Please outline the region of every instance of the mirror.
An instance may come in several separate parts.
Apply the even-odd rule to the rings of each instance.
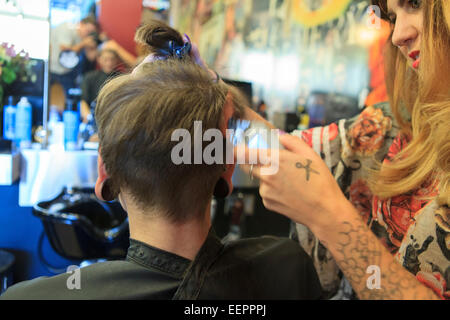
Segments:
[[[69,90],[73,88],[80,88],[82,83],[83,76],[88,72],[94,70],[96,66],[96,61],[97,45],[99,41],[99,34],[97,25],[98,9],[98,5],[100,1],[92,0],[50,0],[50,48],[49,71],[49,115],[51,120],[60,120],[66,105],[66,101],[69,97]],[[88,37],[93,40],[87,44],[84,42]]]
[[[145,50],[137,46],[133,39],[137,27],[148,19],[156,18],[168,21],[169,0],[153,1],[138,0],[128,1],[126,6],[119,0],[104,1],[98,0],[50,0],[50,45],[49,82],[50,86],[49,121],[61,116],[67,103],[68,99],[76,99],[79,103],[79,108],[82,122],[88,125],[94,122],[93,117],[97,95],[101,87],[106,80],[119,74],[128,71],[141,61],[146,54]],[[73,98],[73,94],[69,93],[70,88],[78,88],[80,96]]]
[[[33,107],[33,111],[32,118],[34,127],[42,125],[45,123],[43,115],[47,115],[48,96],[47,75],[49,52],[49,0],[0,0],[0,43],[4,48],[14,46],[13,51],[18,55],[22,50],[27,53],[30,60],[31,76],[27,81],[17,80],[5,89],[5,96],[2,97],[4,103],[7,99],[6,95],[10,95],[14,98],[13,102],[17,103],[22,96],[26,96]]]

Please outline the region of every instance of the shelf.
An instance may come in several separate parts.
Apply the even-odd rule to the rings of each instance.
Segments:
[[[20,178],[20,154],[16,153],[14,154],[0,154],[0,185],[4,186],[11,185]]]

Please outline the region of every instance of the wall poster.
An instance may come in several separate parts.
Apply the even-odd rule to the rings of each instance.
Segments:
[[[386,31],[385,25],[374,27],[370,19],[370,1],[365,0],[197,0],[178,0],[178,9],[172,18],[173,25],[183,33],[187,33],[194,42],[198,44],[202,57],[224,77],[231,79],[253,82],[255,103],[258,99],[264,99],[269,106],[269,111],[295,111],[298,104],[303,103],[314,92],[336,93],[357,99],[362,106],[371,88],[371,69],[380,72],[379,68],[369,68],[369,62],[373,60],[373,46],[386,38],[382,30]],[[382,92],[377,98],[386,99]],[[381,53],[379,44],[377,54]]]

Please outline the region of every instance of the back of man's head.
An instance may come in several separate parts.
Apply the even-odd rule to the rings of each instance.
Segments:
[[[101,155],[110,178],[114,192],[126,190],[132,197],[138,207],[145,211],[161,212],[165,217],[175,222],[182,222],[205,213],[212,196],[215,185],[224,171],[225,164],[194,164],[194,121],[201,121],[202,127],[201,140],[205,131],[212,128],[225,128],[223,111],[226,102],[230,97],[237,117],[243,116],[244,102],[236,91],[225,84],[211,79],[211,74],[189,60],[168,59],[142,65],[136,72],[113,79],[104,86],[99,95],[95,114],[99,131]],[[172,135],[175,129],[185,129],[190,135],[191,164],[176,165],[172,160],[171,154],[178,141],[172,141]],[[205,146],[212,142],[202,142],[202,155]]]

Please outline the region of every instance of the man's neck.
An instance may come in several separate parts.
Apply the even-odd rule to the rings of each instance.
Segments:
[[[165,251],[170,252],[193,261],[207,237],[211,225],[209,206],[205,214],[204,219],[193,220],[179,224],[175,224],[163,218],[157,217],[140,212],[136,212],[129,208],[128,212],[130,228],[130,237],[134,239]]]

